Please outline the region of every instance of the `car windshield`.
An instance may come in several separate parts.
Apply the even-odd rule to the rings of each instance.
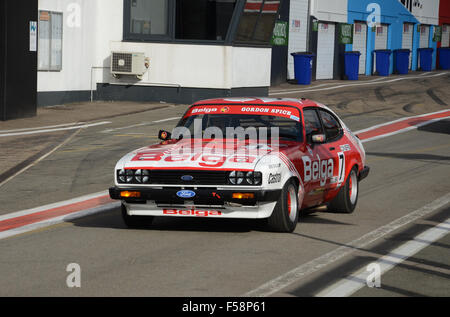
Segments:
[[[278,133],[279,138],[295,141],[302,141],[302,128],[299,116],[293,116],[296,120],[289,118],[280,116],[270,115],[236,114],[210,114],[202,114],[185,116],[178,124],[177,128],[184,128],[188,130],[191,138],[197,137],[201,130],[201,137],[206,139],[209,138],[241,138],[243,131],[245,135],[244,138],[249,139],[255,139],[269,138]]]

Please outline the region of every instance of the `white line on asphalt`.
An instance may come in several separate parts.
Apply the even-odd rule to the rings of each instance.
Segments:
[[[432,115],[446,112],[450,110],[450,109],[446,109],[442,110],[430,113],[413,116],[407,117],[405,117],[388,122],[372,126],[368,128],[353,132],[354,134],[358,134],[374,130],[378,128],[400,122],[408,119],[412,119],[419,118]]]
[[[432,119],[428,121],[417,124],[409,127],[392,132],[384,134],[370,138],[362,140],[361,142],[364,143],[372,141],[377,140],[395,135],[410,131],[427,125],[450,118],[450,115],[446,117]]]
[[[72,140],[81,130],[77,130],[79,131],[76,131],[70,136],[50,151],[37,159],[36,160],[20,170],[0,183],[0,187],[2,186],[15,177],[21,174],[30,168],[46,158],[50,155],[52,154],[60,148]]]
[[[35,223],[12,229],[6,231],[0,232],[0,240],[3,239],[21,234],[32,231],[42,228],[51,226],[59,223],[66,222],[88,216],[104,212],[111,210],[120,206],[120,202],[114,202],[108,204],[76,212],[70,214],[52,218],[44,220],[40,222]]]
[[[178,120],[182,117],[173,117],[171,118],[165,119],[154,121],[152,122],[155,123],[160,123],[169,121]]]
[[[72,123],[63,124],[48,126],[43,126],[31,128],[27,128],[10,130],[0,130],[0,133],[4,133],[17,132],[26,131],[39,130],[52,128],[56,128],[68,126],[80,125],[86,123],[84,122],[74,122]]]
[[[155,121],[148,122],[144,122],[137,124],[122,127],[107,129],[100,132],[102,133],[109,133],[122,130],[138,127],[149,125],[156,123],[160,123],[170,121],[177,120],[181,118],[179,117],[171,117],[173,118],[169,118]]]
[[[450,202],[450,193],[447,194],[435,200],[429,204],[389,223],[370,232],[357,239],[350,242],[309,262],[302,264],[288,272],[267,282],[243,295],[247,297],[264,297],[269,296],[281,290],[294,283],[299,281],[306,276],[315,272],[325,267],[354,252],[367,246],[390,233],[441,208]]]
[[[270,95],[274,93],[280,93],[284,92],[284,93],[294,91],[291,89],[280,89],[278,90],[272,90],[269,92],[269,96]],[[311,89],[315,89],[320,87],[329,86],[337,83],[333,82],[331,83],[326,83],[311,87],[309,88]],[[364,81],[365,83],[374,82],[385,80],[387,79],[383,77],[381,77],[379,78],[373,79]]]
[[[384,274],[388,271],[431,244],[436,241],[439,240],[449,233],[450,229],[450,217],[444,222],[443,222],[432,228],[431,228],[420,234],[410,241],[403,244],[378,260],[373,262],[374,263],[380,265],[380,274]],[[367,279],[370,273],[364,267],[353,274],[328,287],[316,295],[318,297],[345,297],[350,296],[362,288],[367,285]]]
[[[385,81],[369,81],[357,83],[352,83],[330,87],[315,89],[317,88],[304,89],[296,90],[292,90],[284,92],[279,92],[269,93],[269,96],[298,93],[309,92],[323,91],[328,90],[332,90],[356,86],[373,85],[392,83],[397,81],[413,79],[422,78],[428,78],[442,76],[447,74],[450,72],[441,72],[443,73],[431,74],[433,75],[426,74],[429,76],[412,76],[389,79]]]
[[[38,207],[30,209],[18,211],[6,214],[0,216],[0,221],[2,221],[25,216],[44,211],[69,205],[82,202],[89,200],[109,195],[109,191],[100,192],[89,194],[67,200],[54,203],[45,205]]]
[[[60,131],[64,131],[71,130],[80,129],[97,126],[102,125],[109,124],[112,122],[108,121],[103,121],[105,122],[101,122],[89,124],[80,125],[69,127],[64,128],[46,129],[30,131],[20,132],[10,133],[0,134],[0,137],[18,136],[23,135],[39,134],[44,133],[48,133]]]

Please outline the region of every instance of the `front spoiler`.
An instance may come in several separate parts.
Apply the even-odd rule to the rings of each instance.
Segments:
[[[254,206],[260,203],[277,202],[281,194],[281,189],[271,190],[222,190],[218,190],[214,188],[205,188],[189,189],[196,193],[195,198],[184,199],[177,196],[177,192],[179,192],[182,188],[165,187],[161,189],[149,188],[127,188],[111,187],[109,190],[110,198],[116,200],[122,200],[131,204],[144,204],[148,201],[155,201],[156,204],[169,205],[183,205],[187,202],[191,203],[194,205],[224,205],[227,203],[231,203],[249,206]],[[121,192],[125,191],[140,192],[140,198],[127,198],[121,197]],[[232,197],[234,193],[247,193],[254,194],[254,199],[236,199]]]
[[[358,179],[359,177],[359,181],[360,181],[366,178],[368,175],[370,171],[370,167],[367,166],[366,165],[360,173]]]

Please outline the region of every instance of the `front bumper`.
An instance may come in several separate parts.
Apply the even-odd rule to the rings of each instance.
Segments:
[[[281,189],[277,190],[219,190],[212,188],[202,188],[190,189],[196,193],[195,198],[183,199],[176,195],[182,188],[164,188],[160,189],[146,188],[123,188],[113,187],[109,189],[110,197],[116,200],[122,200],[129,216],[179,216],[194,217],[227,218],[260,219],[270,217],[277,202],[281,194]],[[241,193],[254,193],[254,199],[237,199],[232,197],[236,192]],[[139,198],[125,198],[120,196],[122,191],[137,192],[141,193]]]
[[[281,194],[281,189],[273,190],[238,190],[236,189],[218,190],[214,188],[204,188],[190,189],[196,193],[195,197],[186,199],[178,197],[177,194],[182,188],[168,187],[163,187],[162,189],[148,188],[125,188],[113,187],[109,189],[110,198],[117,200],[123,200],[128,203],[138,204],[140,203],[144,204],[148,201],[155,201],[156,204],[165,205],[181,205],[186,204],[187,201],[194,205],[224,205],[227,203],[237,204],[251,206],[257,205],[259,203],[276,202],[279,198]],[[141,197],[128,198],[121,197],[121,191],[139,192]],[[254,198],[250,199],[237,199],[232,197],[234,193],[254,194]]]

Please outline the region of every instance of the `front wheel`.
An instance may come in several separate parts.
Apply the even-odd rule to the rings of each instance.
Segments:
[[[334,212],[351,214],[355,210],[358,198],[359,187],[359,183],[357,173],[357,169],[355,166],[351,171],[344,186],[341,189],[338,194],[334,199],[329,205],[329,210]]]
[[[290,180],[284,186],[280,197],[276,205],[272,214],[268,219],[267,222],[269,230],[276,232],[284,232],[289,233],[294,231],[298,222],[299,214],[298,192],[298,188],[294,181]]]
[[[122,218],[125,224],[128,228],[135,228],[139,229],[140,228],[144,228],[149,226],[152,224],[154,217],[152,216],[132,216],[128,215],[126,206],[122,203],[121,208]]]

